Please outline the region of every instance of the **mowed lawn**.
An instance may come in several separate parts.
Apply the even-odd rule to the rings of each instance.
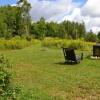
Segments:
[[[22,100],[100,100],[100,60],[92,60],[86,57],[91,53],[85,52],[84,53],[84,59],[80,64],[74,65],[64,65],[64,58],[63,54],[62,49],[45,48],[46,47],[37,46],[33,46],[21,50],[1,51],[1,53],[2,53],[8,57],[13,64],[13,67],[10,69],[13,74],[13,83],[22,87],[26,91],[23,98],[25,98]]]

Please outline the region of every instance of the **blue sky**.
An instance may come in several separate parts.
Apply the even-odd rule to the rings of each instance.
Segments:
[[[0,0],[0,5],[4,5],[11,4],[15,4],[17,0]],[[73,2],[79,3],[83,5],[86,1],[87,0],[73,0]],[[44,0],[40,0],[38,1],[42,1]],[[59,0],[54,0],[57,1]],[[51,0],[51,1],[52,1],[53,0]]]
[[[11,4],[9,5],[15,4],[17,0],[0,0],[0,5],[4,5]]]
[[[100,31],[100,8],[99,4],[100,0],[29,0],[30,4],[31,2],[32,8],[30,12],[31,16],[34,22],[35,21],[36,21],[40,19],[40,17],[44,17],[47,21],[55,21],[60,22],[66,20],[74,21],[78,22],[82,22],[84,21],[86,25],[86,29],[88,30],[92,29],[95,32]],[[16,1],[18,0],[0,0],[0,5],[5,5],[9,4],[11,5],[16,4]]]
[[[73,2],[80,3],[81,6],[83,6],[86,2],[88,0],[72,0]]]

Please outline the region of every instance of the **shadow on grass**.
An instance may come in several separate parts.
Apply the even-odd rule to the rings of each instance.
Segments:
[[[61,65],[78,65],[76,63],[72,63],[68,62],[70,63],[62,62],[58,62],[54,64]]]

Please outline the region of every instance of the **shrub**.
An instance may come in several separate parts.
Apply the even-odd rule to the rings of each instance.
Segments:
[[[5,92],[9,85],[10,81],[10,74],[4,69],[11,66],[10,65],[8,59],[7,59],[2,55],[0,55],[0,94],[3,94]]]
[[[78,40],[74,40],[70,41],[70,42],[68,46],[70,48],[79,49],[83,49],[84,45],[83,47],[83,42]]]
[[[97,38],[96,34],[91,33],[87,33],[85,36],[85,41],[90,42],[96,42]]]
[[[90,42],[86,42],[82,40],[71,40],[65,39],[51,38],[46,38],[42,41],[42,45],[48,47],[55,47],[59,48],[64,47],[77,49],[84,50],[90,50],[94,44],[95,43]]]
[[[29,40],[25,38],[22,38],[18,36],[16,37],[15,37],[9,40],[1,39],[0,40],[0,49],[22,49],[29,46],[33,45],[40,42],[38,41],[40,40],[33,39]]]
[[[62,41],[63,40],[56,38],[52,38],[48,37],[50,38],[45,38],[42,42],[43,47],[44,46],[53,47],[51,46],[56,47],[54,46],[58,47],[61,47],[62,43],[61,45]]]
[[[6,67],[7,68],[11,67],[11,65],[9,61],[4,55],[0,55],[0,99],[3,98],[5,99],[3,100],[17,100],[17,94],[21,93],[20,92],[20,89],[17,87],[13,87],[11,84],[11,74],[7,71]]]

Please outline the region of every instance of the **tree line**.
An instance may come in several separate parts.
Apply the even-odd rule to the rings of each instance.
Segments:
[[[85,33],[86,32],[84,23],[71,22],[69,21],[64,21],[60,23],[54,22],[46,22],[44,18],[42,16],[39,21],[35,23],[32,23],[31,29],[31,33],[37,38],[50,37],[55,37],[64,38],[68,38],[75,39],[83,37]]]
[[[9,5],[5,6],[1,6],[0,9],[0,37],[3,38],[9,39],[15,36],[27,37],[31,37],[39,39],[43,39],[45,37],[57,37],[61,38],[76,39],[83,38],[87,41],[93,41],[93,42],[97,40],[97,37],[100,41],[100,32],[98,32],[98,35],[95,34],[91,31],[87,33],[86,31],[85,24],[84,22],[81,23],[68,21],[64,21],[60,23],[54,22],[46,22],[46,21],[42,16],[39,21],[36,22],[32,21],[31,17],[29,12],[30,12],[31,7],[30,3],[26,0],[18,0],[17,5],[18,6],[11,6]]]

